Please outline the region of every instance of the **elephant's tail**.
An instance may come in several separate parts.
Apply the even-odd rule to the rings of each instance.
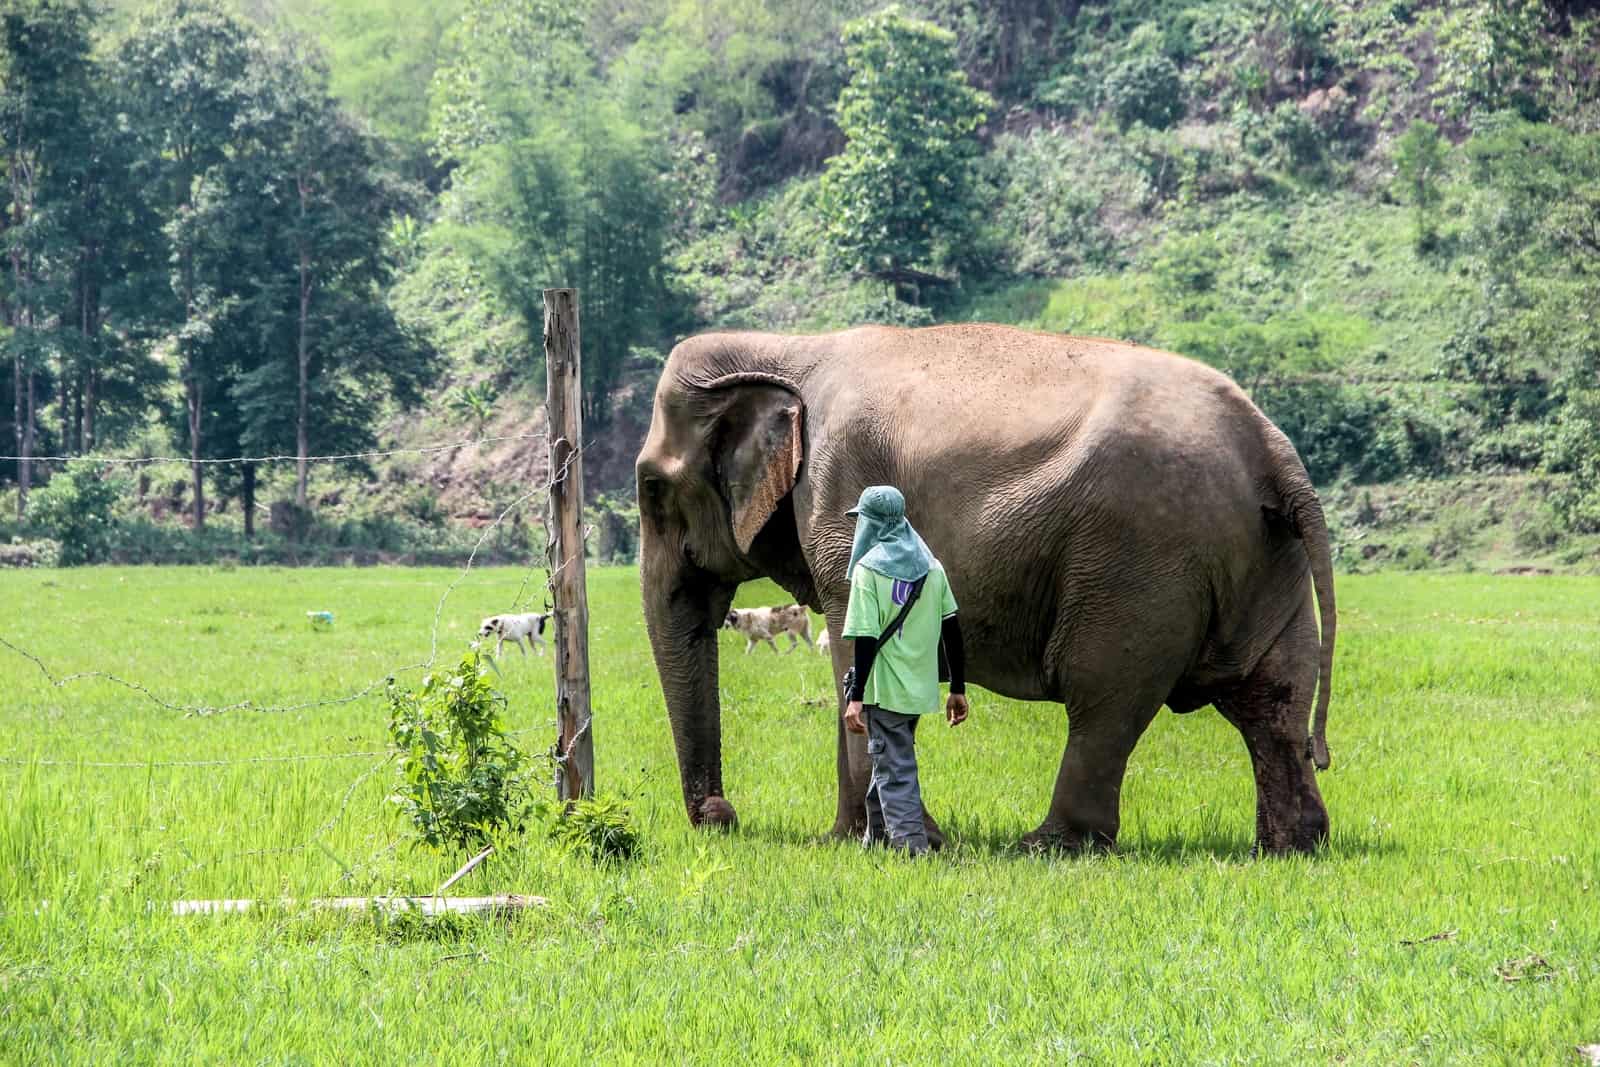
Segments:
[[[1337,621],[1330,542],[1322,506],[1305,470],[1296,457],[1288,484],[1280,484],[1280,491],[1294,527],[1305,545],[1310,563],[1314,589],[1320,613],[1320,660],[1316,703],[1311,733],[1307,742],[1307,754],[1318,770],[1327,770],[1331,763],[1326,740],[1326,725],[1330,700]]]

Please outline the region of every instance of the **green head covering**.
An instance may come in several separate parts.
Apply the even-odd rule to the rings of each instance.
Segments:
[[[857,505],[845,514],[858,517],[848,574],[853,575],[857,563],[893,579],[914,581],[928,574],[933,558],[932,553],[905,517],[904,496],[894,486],[878,485],[864,489]]]

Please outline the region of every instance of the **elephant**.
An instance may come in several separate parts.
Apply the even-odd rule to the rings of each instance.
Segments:
[[[1256,850],[1265,853],[1315,850],[1326,841],[1330,823],[1314,772],[1329,766],[1325,735],[1337,621],[1328,531],[1319,498],[1293,444],[1226,374],[1176,354],[1101,338],[1054,335],[995,325],[965,324],[908,329],[872,326],[804,337],[733,331],[692,336],[673,348],[657,386],[650,427],[635,465],[641,518],[640,582],[647,629],[673,735],[688,817],[698,827],[731,827],[737,816],[723,789],[717,631],[740,583],[765,576],[826,617],[836,680],[852,660],[851,642],[841,640],[854,521],[844,514],[866,485],[893,484],[904,493],[908,517],[941,560],[959,601],[970,682],[1009,698],[1060,702],[1067,713],[1065,749],[1046,816],[1021,842],[1027,848],[1113,848],[1119,829],[1121,784],[1135,743],[1164,705],[1181,714],[1212,704],[1242,734],[1256,780]],[[837,726],[837,836],[860,834],[869,769],[863,739]]]

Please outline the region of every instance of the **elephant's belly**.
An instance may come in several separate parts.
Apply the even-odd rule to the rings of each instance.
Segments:
[[[1003,673],[986,671],[973,664],[968,669],[968,681],[998,695],[1011,699],[1029,701],[1060,700],[1059,696],[1050,692],[1037,678],[1023,677],[1013,672]]]

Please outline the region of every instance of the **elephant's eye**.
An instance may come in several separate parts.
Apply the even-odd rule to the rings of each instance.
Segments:
[[[665,521],[666,502],[669,489],[666,480],[656,475],[644,475],[639,479],[641,512],[658,525]]]

